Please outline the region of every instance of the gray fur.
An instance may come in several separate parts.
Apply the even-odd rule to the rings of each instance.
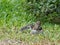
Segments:
[[[34,24],[29,24],[21,28],[20,31],[22,31],[30,29],[31,30],[30,34],[37,34],[42,32],[42,29],[40,21],[38,21]]]

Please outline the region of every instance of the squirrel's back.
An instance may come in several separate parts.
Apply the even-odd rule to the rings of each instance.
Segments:
[[[29,29],[33,28],[34,25],[33,24],[29,24],[25,26],[20,29],[20,31],[28,30]]]

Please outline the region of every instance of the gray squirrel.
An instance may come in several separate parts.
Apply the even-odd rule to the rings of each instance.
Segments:
[[[35,22],[35,24],[29,24],[21,28],[20,31],[22,31],[30,29],[32,31],[29,33],[33,34],[40,33],[43,31],[41,26],[41,22],[40,21],[36,21],[38,22]]]

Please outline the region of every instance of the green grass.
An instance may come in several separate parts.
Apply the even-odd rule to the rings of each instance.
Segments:
[[[9,39],[14,39],[28,42],[39,42],[46,39],[46,41],[49,40],[51,42],[56,42],[60,41],[60,25],[48,23],[46,23],[42,25],[43,29],[43,34],[39,33],[41,34],[38,34],[32,35],[27,32],[26,34],[26,32],[24,33],[19,31],[19,30],[17,27],[13,28],[15,27],[10,28],[10,29],[6,27],[7,28],[2,28],[4,27],[0,28],[0,40]],[[18,30],[18,33],[15,32],[17,32]],[[58,43],[57,42],[57,44],[58,44]]]
[[[59,40],[60,42],[60,25],[56,24],[49,23],[45,22],[46,23],[42,24],[43,30],[43,34],[39,34],[33,35],[30,34],[25,32],[26,33],[21,33],[19,30],[21,27],[25,25],[30,23],[34,23],[35,20],[36,22],[36,17],[32,14],[26,13],[26,11],[24,10],[26,10],[24,6],[26,5],[26,1],[25,3],[26,0],[17,0],[19,1],[15,0],[0,0],[0,40],[9,39],[14,39],[28,42],[38,42],[42,41],[42,43],[44,39],[44,43],[46,39],[46,41],[49,40],[51,42],[57,43],[56,45],[58,45],[58,43],[59,42],[60,44]],[[18,32],[18,33],[15,32],[19,31]]]

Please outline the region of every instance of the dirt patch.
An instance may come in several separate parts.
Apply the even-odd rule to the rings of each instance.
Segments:
[[[55,43],[52,43],[48,40],[43,40],[39,42],[38,41],[36,42],[26,42],[18,40],[8,40],[10,39],[6,40],[0,41],[0,45],[55,45]]]
[[[0,45],[19,45],[23,43],[21,41],[13,40],[2,40],[4,41],[0,41]]]

